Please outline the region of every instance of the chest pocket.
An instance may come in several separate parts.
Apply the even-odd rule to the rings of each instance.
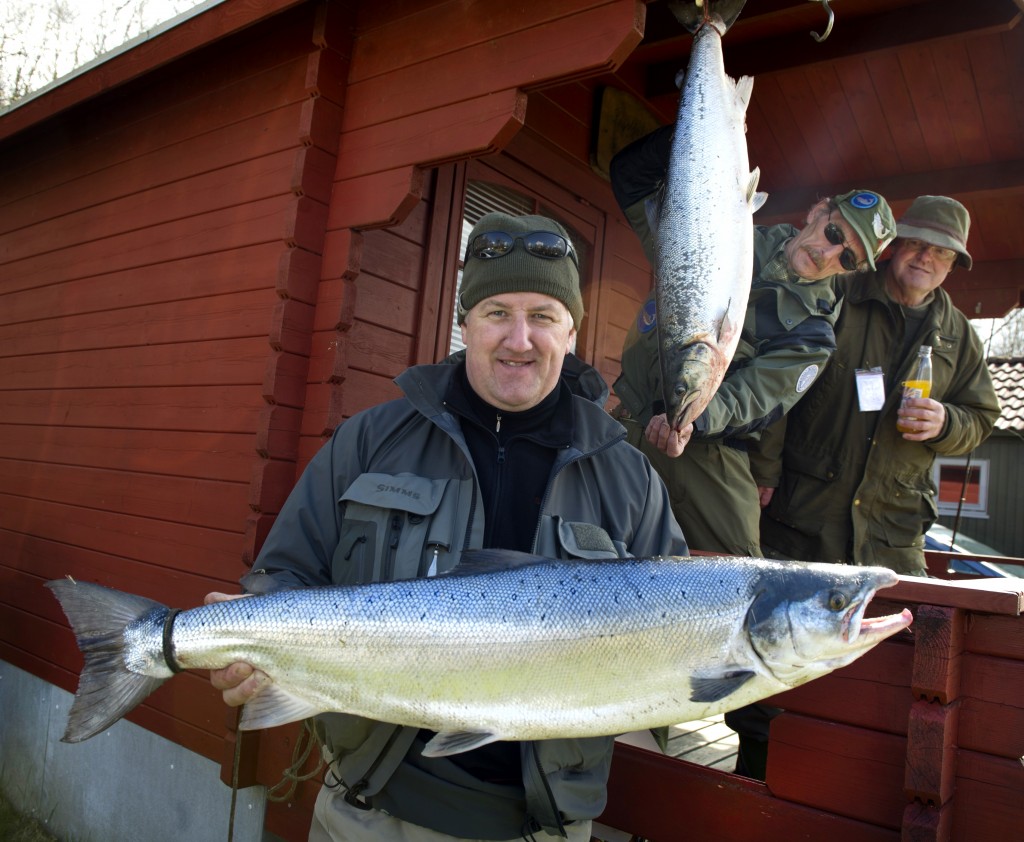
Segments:
[[[605,559],[629,556],[628,550],[620,541],[618,547],[602,527],[589,523],[564,520],[560,517],[556,516],[550,519],[550,526],[553,530],[557,557],[568,559]],[[552,554],[545,548],[538,547],[541,554]]]
[[[460,525],[460,512],[468,511],[468,504],[460,506],[460,496],[471,493],[471,481],[455,479],[431,479],[409,474],[366,473],[359,476],[340,497],[338,502],[344,509],[339,541],[332,559],[332,581],[336,584],[352,584],[374,581],[386,581],[432,575],[450,568],[458,552],[457,537],[465,528],[465,514]]]

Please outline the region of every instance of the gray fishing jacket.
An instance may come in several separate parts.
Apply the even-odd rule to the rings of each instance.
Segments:
[[[395,580],[446,571],[457,564],[462,550],[482,547],[484,508],[476,474],[458,419],[442,402],[457,366],[443,364],[412,367],[395,380],[406,396],[362,412],[343,423],[312,460],[285,503],[250,574],[242,580],[247,590],[261,592],[277,588]],[[525,817],[478,815],[498,808],[457,765],[426,773],[418,764],[418,729],[377,722],[346,714],[319,715],[317,728],[333,761],[333,771],[349,791],[403,818],[402,806],[422,813],[436,803],[458,804],[435,829],[453,835],[511,838],[540,827],[559,834],[565,822],[595,818],[603,811],[613,745],[611,737],[549,740],[519,744],[527,806]],[[644,456],[624,442],[624,429],[592,401],[573,395],[574,429],[571,445],[556,456],[533,537],[534,553],[564,559],[687,554],[686,544],[670,510],[666,490]],[[506,829],[510,821],[519,821],[511,834]]]

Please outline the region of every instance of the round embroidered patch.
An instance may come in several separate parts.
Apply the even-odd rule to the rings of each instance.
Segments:
[[[867,192],[860,192],[851,197],[848,201],[854,207],[860,209],[869,209],[878,204],[879,199],[876,194]]]
[[[801,393],[807,389],[814,381],[818,373],[819,369],[818,365],[813,364],[806,367],[800,374],[796,387],[797,393]]]
[[[652,298],[647,300],[638,315],[636,324],[638,332],[642,334],[646,334],[656,327],[656,301]]]

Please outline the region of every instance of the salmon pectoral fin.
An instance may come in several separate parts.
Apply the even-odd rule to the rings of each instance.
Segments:
[[[751,213],[755,213],[763,207],[769,197],[766,192],[757,190],[760,176],[760,172],[759,167],[755,167],[750,173],[745,192],[745,200],[750,209]]]
[[[729,315],[734,301],[731,297],[725,308],[725,314],[720,324],[718,333],[715,342],[715,348],[718,357],[724,358],[724,353],[716,350],[724,347],[729,344],[731,336],[738,330],[742,329],[742,323],[738,324],[731,319]],[[728,362],[724,362],[724,368],[728,368]]]
[[[305,719],[325,711],[321,708],[314,705],[289,693],[273,683],[269,683],[263,687],[257,695],[244,706],[238,726],[240,730],[256,730],[273,727]]]
[[[690,686],[691,692],[690,701],[698,703],[707,703],[720,701],[733,693],[757,674],[750,670],[734,670],[717,675],[691,678]]]
[[[499,740],[501,738],[492,732],[464,730],[438,733],[427,743],[422,753],[424,757],[438,757],[461,753],[472,750]]]

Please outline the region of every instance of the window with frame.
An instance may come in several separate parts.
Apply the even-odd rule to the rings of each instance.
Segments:
[[[943,515],[982,518],[988,518],[987,505],[989,474],[989,460],[973,460],[969,461],[965,458],[944,458],[936,458],[933,468],[933,480],[937,489],[937,503],[939,515]]]

